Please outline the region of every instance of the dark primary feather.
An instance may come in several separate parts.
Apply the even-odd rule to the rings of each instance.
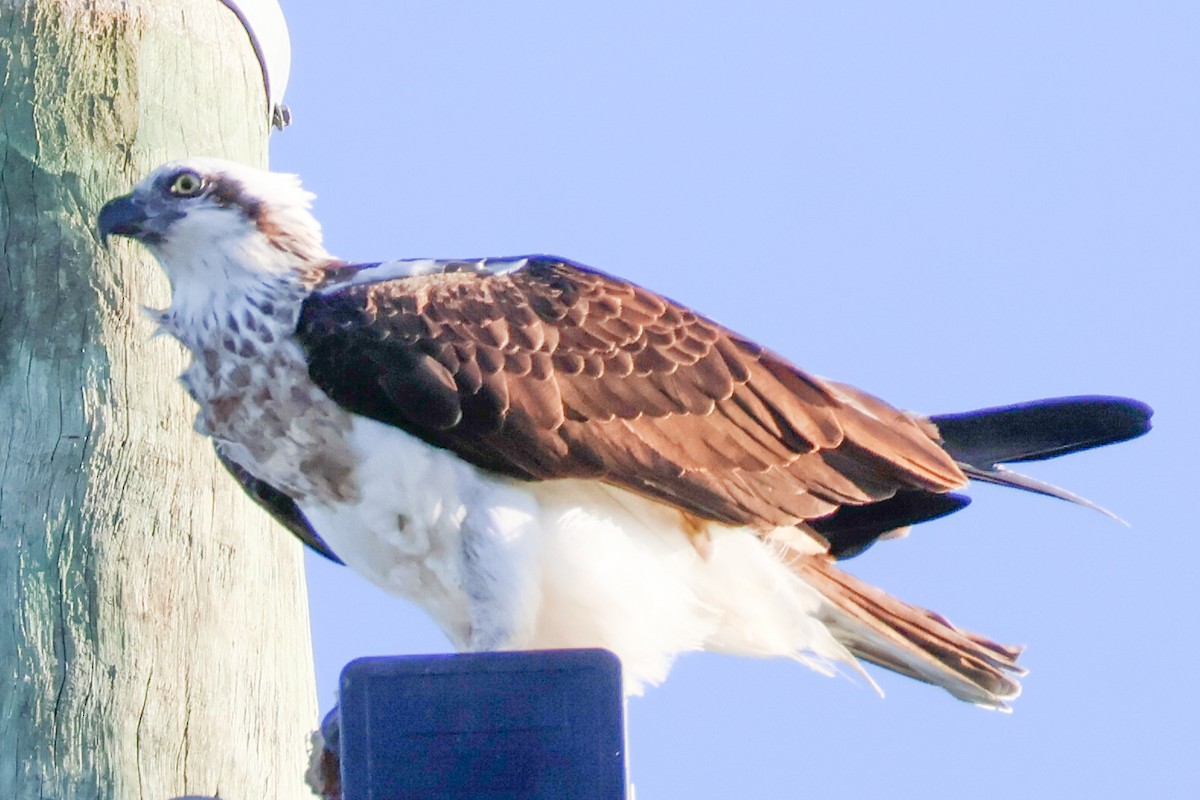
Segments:
[[[306,299],[296,335],[309,354],[311,378],[340,404],[353,411],[399,427],[480,467],[526,480],[572,477],[600,479],[666,502],[703,519],[768,528],[822,517],[842,506],[871,504],[903,491],[942,492],[965,484],[964,476],[919,422],[875,399],[809,376],[778,356],[679,305],[639,287],[559,259],[538,256],[521,269],[505,273],[451,272],[348,286]]]
[[[1081,396],[1042,400],[955,414],[936,415],[930,418],[942,436],[944,446],[957,461],[981,468],[991,468],[998,464],[1046,459],[1134,438],[1149,431],[1152,411],[1146,404],[1125,397]]]
[[[218,446],[217,455],[220,462],[239,483],[250,497],[281,524],[317,553],[338,564],[344,564],[312,528],[292,498],[269,484],[259,479],[235,462],[223,455]]]
[[[929,421],[936,427],[943,445],[972,479],[1046,495],[1091,508],[1120,521],[1115,514],[1077,494],[1032,477],[1011,471],[1003,464],[1047,459],[1138,437],[1150,431],[1152,410],[1142,402],[1122,397],[1082,396],[1041,400],[956,414],[932,416]]]
[[[830,555],[842,560],[859,555],[887,533],[942,517],[965,508],[971,502],[968,497],[955,493],[938,494],[920,491],[903,491],[888,499],[862,506],[843,506],[829,516],[812,521],[808,524],[830,542]]]

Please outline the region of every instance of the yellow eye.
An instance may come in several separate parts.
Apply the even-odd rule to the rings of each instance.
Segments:
[[[193,171],[183,171],[176,175],[170,186],[169,191],[176,196],[191,197],[198,195],[204,187],[204,183],[201,177]]]

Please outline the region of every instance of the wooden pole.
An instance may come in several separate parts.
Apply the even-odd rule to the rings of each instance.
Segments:
[[[210,447],[190,430],[195,409],[174,380],[185,362],[179,346],[152,334],[141,308],[167,304],[167,284],[145,251],[122,241],[102,251],[95,235],[95,215],[104,200],[125,191],[150,168],[170,158],[207,153],[264,165],[268,130],[262,73],[245,29],[231,10],[216,0],[3,0],[0,5],[0,212],[0,710],[0,798],[165,798],[185,794],[218,795],[232,800],[305,797],[306,735],[317,715],[300,548],[252,507],[214,462]]]

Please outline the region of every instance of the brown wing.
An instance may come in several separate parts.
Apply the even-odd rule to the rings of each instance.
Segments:
[[[775,354],[676,303],[630,283],[560,260],[531,257],[523,268],[494,274],[475,269],[348,286],[307,300],[296,334],[310,356],[310,375],[334,400],[356,412],[400,427],[479,466],[522,479],[595,478],[665,501],[703,519],[768,528],[823,517],[841,506],[873,503],[907,489],[940,492],[965,485],[964,475],[918,422],[868,395],[809,376]]]

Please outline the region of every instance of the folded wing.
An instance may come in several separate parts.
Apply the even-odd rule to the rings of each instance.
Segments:
[[[364,280],[312,296],[305,304],[296,335],[309,353],[311,378],[340,404],[359,414],[399,427],[478,466],[520,479],[597,478],[665,502],[702,519],[766,529],[822,518],[842,506],[860,506],[893,497],[899,491],[943,492],[964,485],[964,474],[918,422],[874,399],[870,405],[682,306],[639,287],[559,259],[530,257],[522,268],[495,273],[478,270],[447,271],[376,282]]]

